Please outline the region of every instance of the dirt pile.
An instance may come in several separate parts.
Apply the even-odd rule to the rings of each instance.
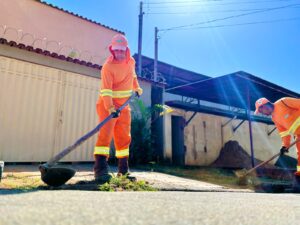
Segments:
[[[239,144],[237,141],[228,141],[221,150],[220,153],[219,157],[211,164],[212,167],[233,168],[243,168],[250,169],[252,168],[251,157]],[[255,165],[259,164],[262,161],[255,159]],[[273,168],[271,167],[275,167],[271,165],[267,165],[266,167]]]

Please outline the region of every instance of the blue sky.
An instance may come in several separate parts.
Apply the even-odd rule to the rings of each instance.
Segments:
[[[300,0],[194,0],[143,0],[144,7],[143,42],[143,55],[154,58],[154,27],[158,27],[160,39],[158,56],[159,60],[179,67],[209,76],[215,77],[242,70],[299,93],[300,89]],[[137,53],[139,0],[111,0],[107,1],[101,0],[45,0],[50,3],[126,33],[132,53]]]

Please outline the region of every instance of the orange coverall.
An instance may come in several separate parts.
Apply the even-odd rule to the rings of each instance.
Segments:
[[[130,52],[127,47],[126,54],[126,61],[122,63],[116,61],[113,56],[113,52],[110,46],[110,50],[112,54],[106,61],[103,66],[101,72],[101,83],[100,94],[97,103],[97,112],[99,117],[99,121],[103,121],[109,114],[109,109],[114,106],[117,109],[138,89],[140,88],[137,80],[137,76],[135,72],[135,60],[130,56]],[[120,113],[120,117],[112,119],[103,126],[100,130],[94,151],[94,155],[98,155],[109,156],[111,139],[114,139],[116,154],[117,158],[129,157],[129,147],[131,140],[130,130],[131,128],[131,117],[129,104]]]
[[[276,126],[282,139],[282,146],[288,147],[290,144],[291,139],[291,135],[293,135],[297,138],[300,138],[300,99],[285,97],[287,98],[282,98],[275,102],[274,105],[274,110],[272,114],[272,119]],[[300,172],[300,144],[299,142],[296,144],[298,157],[297,172]]]

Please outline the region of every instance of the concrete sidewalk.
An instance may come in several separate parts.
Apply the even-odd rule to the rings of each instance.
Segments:
[[[254,192],[247,189],[235,189],[229,188],[222,186],[200,181],[179,177],[162,173],[132,169],[131,170],[131,175],[137,178],[137,180],[143,180],[147,182],[152,186],[156,188],[161,191],[183,191],[206,192]],[[5,167],[3,176],[4,178],[8,175],[18,175],[27,176],[33,178],[40,178],[40,173],[38,170],[38,164],[36,165],[6,165]],[[77,171],[74,177],[65,184],[74,184],[80,181],[91,181],[94,179],[93,168],[93,164],[76,164],[72,165],[64,165],[67,167],[72,167]],[[116,175],[117,169],[116,167],[111,166],[109,171]]]

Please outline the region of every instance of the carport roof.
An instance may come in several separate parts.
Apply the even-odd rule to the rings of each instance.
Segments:
[[[163,77],[167,88],[173,87],[190,83],[197,82],[195,81],[205,80],[211,77],[198,73],[181,68],[175,66],[161,61],[157,62],[158,75],[159,77]],[[152,71],[154,71],[154,59],[147,57],[142,55],[142,63],[143,73],[138,75],[143,76],[149,76],[152,80],[152,75],[153,77]],[[134,57],[138,64],[138,55],[134,53]]]
[[[255,102],[258,98],[265,97],[273,102],[283,97],[291,97],[300,98],[299,93],[294,92],[270,82],[243,71],[239,71],[234,73],[214,78],[203,80],[166,89],[166,92],[207,101],[236,107],[246,109],[248,109],[247,104],[249,98],[250,107],[251,111],[255,109]]]

